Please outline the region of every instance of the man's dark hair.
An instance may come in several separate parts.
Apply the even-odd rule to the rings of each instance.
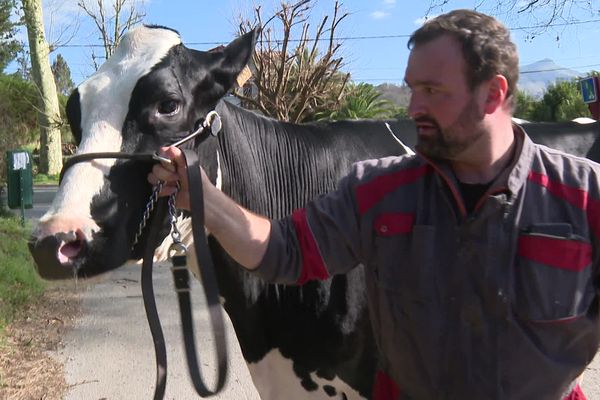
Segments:
[[[434,18],[426,23],[412,34],[408,42],[408,48],[412,49],[444,35],[450,35],[456,38],[462,45],[462,51],[466,64],[466,79],[472,91],[478,85],[498,74],[502,75],[507,79],[508,85],[507,97],[512,105],[514,101],[514,96],[519,75],[519,63],[516,45],[512,41],[508,29],[501,23],[493,17],[472,10],[463,9],[452,11]]]

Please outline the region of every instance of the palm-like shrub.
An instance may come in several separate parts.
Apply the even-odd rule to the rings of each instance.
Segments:
[[[353,83],[348,86],[347,90],[342,99],[341,105],[339,109],[320,113],[317,119],[324,120],[369,119],[379,119],[392,118],[401,113],[400,107],[386,99],[380,99],[381,95],[373,85],[365,83],[361,83],[355,84]]]

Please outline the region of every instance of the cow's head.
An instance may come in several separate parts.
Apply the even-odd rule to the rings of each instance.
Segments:
[[[233,85],[237,76],[250,59],[254,43],[254,32],[244,35],[220,50],[205,52],[188,49],[183,45],[177,32],[167,28],[155,26],[144,26],[134,29],[125,35],[114,53],[97,72],[79,86],[71,95],[67,104],[67,114],[73,134],[78,143],[78,153],[104,152],[152,153],[160,147],[174,142],[191,132]],[[61,278],[73,276],[74,272],[88,276],[118,267],[131,258],[140,258],[142,250],[141,245],[131,248],[151,190],[145,178],[151,167],[151,163],[117,160],[97,160],[75,164],[66,171],[50,210],[41,219],[32,236],[30,247],[41,276],[47,278]]]

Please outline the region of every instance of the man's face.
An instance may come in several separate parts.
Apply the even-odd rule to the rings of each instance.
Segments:
[[[480,87],[472,91],[466,81],[465,70],[465,63],[460,46],[456,39],[449,36],[443,36],[412,49],[409,59],[405,79],[412,91],[408,114],[416,123],[418,135],[417,149],[427,156],[452,160],[460,159],[461,154],[487,133],[482,122],[484,116],[482,91]]]

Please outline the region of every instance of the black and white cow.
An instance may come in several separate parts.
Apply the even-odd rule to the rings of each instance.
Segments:
[[[274,217],[283,216],[312,198],[334,188],[338,179],[349,170],[351,163],[363,159],[401,154],[407,150],[391,132],[414,132],[413,123],[364,121],[294,125],[259,116],[222,100],[251,56],[255,34],[247,34],[217,52],[203,52],[186,48],[175,30],[155,26],[137,28],[126,35],[112,57],[71,95],[67,108],[70,125],[78,142],[78,152],[152,152],[183,137],[211,110],[216,109],[223,121],[223,129],[216,138],[208,138],[197,150],[208,174],[230,196],[251,210]],[[286,287],[267,284],[250,275],[232,261],[214,240],[210,240],[223,305],[231,320],[255,385],[262,399],[357,399],[370,397],[377,361],[365,298],[362,269],[322,282],[312,282],[300,287]],[[131,161],[98,160],[75,165],[66,172],[51,208],[41,219],[30,244],[40,275],[49,278],[61,278],[73,275],[89,276],[118,267],[129,259],[141,257],[144,236],[132,251],[131,246],[151,190],[146,180],[151,164]]]

